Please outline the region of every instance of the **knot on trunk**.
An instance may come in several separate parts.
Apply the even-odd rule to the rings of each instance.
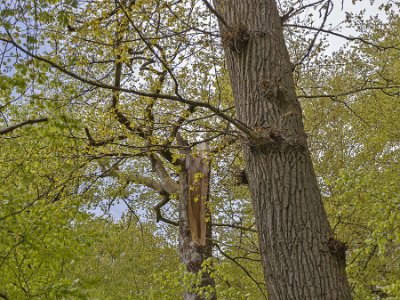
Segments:
[[[234,185],[237,186],[243,185],[247,185],[248,184],[248,180],[246,172],[244,169],[240,169],[242,170],[237,170],[233,172]]]
[[[283,138],[280,129],[276,127],[270,126],[263,126],[261,127],[254,127],[253,131],[256,137],[256,139],[258,139],[263,143],[269,143],[273,142],[276,143],[282,140]]]
[[[224,46],[229,48],[233,51],[238,53],[242,51],[247,45],[248,42],[250,38],[250,34],[246,27],[242,24],[240,24],[235,27],[229,29],[221,34],[222,41]]]
[[[330,237],[328,241],[328,247],[331,253],[337,258],[339,262],[344,263],[346,262],[346,254],[347,248],[346,244],[340,241],[335,239],[332,237]]]
[[[255,127],[253,130],[253,137],[249,138],[248,141],[251,150],[256,152],[260,150],[265,149],[265,147],[272,148],[277,148],[280,146],[283,139],[280,129],[272,126],[262,126],[260,127]]]
[[[253,136],[247,138],[247,142],[246,143],[253,152],[257,152],[276,149],[281,150],[286,150],[289,148],[297,148],[302,149],[306,148],[306,136],[299,136],[293,132],[285,131],[275,126],[262,125],[262,126],[253,128]]]

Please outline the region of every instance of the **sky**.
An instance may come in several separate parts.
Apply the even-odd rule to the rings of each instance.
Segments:
[[[365,9],[365,16],[368,17],[378,15],[381,20],[387,20],[386,16],[384,12],[378,9],[379,6],[388,2],[388,0],[376,0],[374,4],[371,4],[371,0],[363,0],[352,5],[352,0],[343,0],[343,9],[342,6],[342,0],[333,0],[334,4],[334,8],[329,18],[331,24],[336,25],[343,21],[346,15],[346,12],[353,12],[356,14]],[[338,51],[347,41],[342,38],[333,36],[329,36],[329,42],[328,52]],[[344,28],[341,33],[348,36],[359,36],[355,29],[349,28]]]

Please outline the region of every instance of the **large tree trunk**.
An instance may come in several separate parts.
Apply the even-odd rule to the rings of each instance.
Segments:
[[[210,213],[206,210],[209,192],[210,161],[205,152],[200,152],[195,155],[188,149],[180,174],[180,185],[179,214],[179,238],[181,261],[185,264],[187,271],[196,274],[202,269],[202,263],[206,260],[212,257],[212,241],[211,239],[212,231],[210,219]],[[213,291],[215,283],[208,272],[203,272],[200,286],[193,286],[194,289],[203,287],[210,287]],[[184,300],[200,300],[205,298],[200,296],[194,291],[187,290],[184,295]],[[214,293],[209,299],[213,300],[217,298]]]
[[[244,138],[242,143],[246,162],[246,169],[255,210],[263,267],[270,299],[311,299],[351,299],[351,293],[345,272],[345,245],[334,239],[324,209],[306,140],[302,119],[302,112],[295,94],[291,63],[284,41],[280,17],[274,0],[214,0],[219,14],[220,28],[233,90],[238,119],[252,130],[254,136]]]

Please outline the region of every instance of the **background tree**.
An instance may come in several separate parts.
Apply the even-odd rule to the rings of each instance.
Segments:
[[[398,228],[397,224],[399,215],[396,209],[398,186],[395,182],[398,172],[398,149],[399,131],[397,123],[399,94],[399,75],[396,67],[399,53],[397,49],[388,49],[383,52],[373,46],[366,46],[362,42],[348,52],[338,52],[325,70],[328,74],[323,83],[319,81],[318,71],[308,73],[317,88],[308,90],[303,102],[311,147],[328,213],[331,217],[335,235],[345,242],[348,248],[347,267],[355,299],[373,299],[377,297],[397,297],[398,293],[397,283],[398,271],[396,256]],[[370,27],[377,39],[382,40],[382,46],[392,46],[398,31],[398,17],[392,16],[387,24]],[[340,67],[335,63],[339,59],[353,62]],[[346,94],[343,90],[359,90],[358,94]]]
[[[22,34],[27,43],[19,48],[14,38],[20,35],[18,26],[12,34],[6,25],[5,32],[18,51],[37,59],[40,63],[29,70],[24,59],[13,61],[17,67],[23,69],[21,81],[28,80],[37,73],[43,76],[36,88],[42,85],[41,98],[36,94],[35,90],[23,91],[25,97],[29,97],[44,108],[47,114],[62,118],[66,114],[81,115],[80,127],[70,133],[70,138],[87,140],[88,146],[81,145],[81,155],[92,161],[83,172],[89,172],[103,184],[106,177],[121,183],[121,189],[115,190],[127,194],[129,189],[135,194],[139,185],[151,188],[161,195],[162,201],[155,205],[157,219],[175,225],[179,222],[169,220],[162,215],[161,210],[171,199],[179,197],[183,203],[191,201],[188,197],[192,188],[186,181],[186,163],[191,155],[190,149],[205,138],[210,141],[221,136],[218,132],[213,136],[206,130],[199,132],[193,101],[186,101],[179,95],[178,99],[190,106],[176,105],[169,103],[165,107],[163,97],[170,100],[171,96],[161,94],[163,89],[169,91],[173,88],[178,91],[176,76],[187,76],[188,69],[201,67],[199,58],[191,54],[195,64],[179,67],[179,62],[187,53],[183,46],[191,45],[190,37],[186,38],[164,35],[172,28],[173,22],[166,27],[165,22],[177,21],[170,6],[160,7],[159,3],[131,3],[128,8],[119,3],[113,3],[112,9],[93,3],[82,7],[73,2],[67,3],[61,8],[47,3],[35,8],[40,10],[40,15],[31,15],[29,11],[30,2],[25,2],[25,10],[10,8],[17,15],[6,23],[14,23],[30,28],[31,22],[39,22],[39,27]],[[211,239],[207,238],[207,245],[196,246],[191,240],[188,229],[186,207],[179,208],[182,242],[182,257],[190,272],[198,272],[203,261],[211,255]],[[151,92],[132,92],[137,96],[135,112],[131,112],[130,99],[119,93],[121,82],[132,82],[138,70],[144,79],[136,84],[140,88],[148,88]],[[96,89],[96,80],[89,80],[89,88],[77,93],[78,86],[63,75],[64,73],[84,82],[83,77],[101,75],[105,81],[112,82],[101,91]],[[194,97],[203,97],[204,93],[196,91],[200,86],[209,85],[205,78],[193,77],[193,81],[178,87],[188,89],[188,94]],[[40,60],[55,66],[63,60],[67,66],[58,65],[59,73],[47,73],[47,65],[41,65]],[[200,124],[206,124],[207,119],[216,119],[213,115],[205,116],[201,113]],[[143,22],[138,28],[133,21],[134,17],[141,18]],[[40,45],[44,47],[40,57],[35,54]],[[58,103],[47,105],[47,99],[57,99]],[[98,36],[106,24],[108,30],[104,35]],[[43,56],[47,54],[52,57],[53,63]],[[42,35],[32,32],[40,27]],[[171,64],[180,71],[172,73]],[[174,176],[182,177],[180,186]],[[81,9],[81,14],[75,14],[73,9]],[[195,13],[189,12],[187,18],[192,18]],[[64,27],[64,31],[58,32],[60,25]],[[98,51],[99,43],[104,47]],[[30,16],[21,22],[23,16]],[[171,39],[178,42],[172,44]],[[133,34],[129,34],[131,27]]]
[[[77,298],[82,294],[73,278],[66,276],[65,272],[72,260],[88,254],[89,246],[88,242],[98,234],[87,228],[88,215],[80,209],[84,205],[87,194],[82,186],[80,193],[76,193],[81,183],[86,180],[80,170],[84,162],[77,157],[73,159],[64,156],[64,151],[76,152],[76,144],[71,140],[59,139],[60,135],[68,133],[71,125],[46,123],[46,125],[28,126],[14,130],[11,134],[0,137],[0,164],[1,168],[0,175],[1,180],[0,189],[0,293],[4,299],[25,299],[47,295],[52,298],[68,296]],[[20,107],[18,112],[23,114],[24,109]]]

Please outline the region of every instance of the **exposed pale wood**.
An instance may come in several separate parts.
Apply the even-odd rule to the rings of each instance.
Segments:
[[[189,219],[189,223],[192,239],[195,242],[200,245],[205,246],[206,242],[206,208],[208,199],[209,189],[210,160],[207,155],[208,145],[204,143],[197,145],[195,151],[198,152],[194,155],[191,155],[186,158],[186,167],[188,172],[189,196],[188,209]]]
[[[192,152],[188,147],[186,154],[186,158],[182,162],[182,170],[180,173],[180,185],[181,191],[179,195],[179,240],[181,260],[189,272],[197,273],[201,270],[202,264],[205,260],[212,257],[212,235],[211,222],[205,222],[204,215],[204,206],[208,196],[208,182],[209,174],[195,184],[200,184],[203,188],[199,187],[192,190],[194,176],[193,171],[200,170],[209,173],[209,169],[208,160],[204,158],[200,160]],[[203,272],[202,277],[201,286],[214,286],[215,282],[207,272]],[[195,293],[185,291],[184,300],[202,300],[204,298]],[[200,192],[198,191],[202,190],[203,196],[204,204],[191,203],[193,195]],[[213,294],[210,299],[215,300],[217,295]],[[195,160],[197,167],[190,167]],[[207,192],[205,183],[207,179]]]

